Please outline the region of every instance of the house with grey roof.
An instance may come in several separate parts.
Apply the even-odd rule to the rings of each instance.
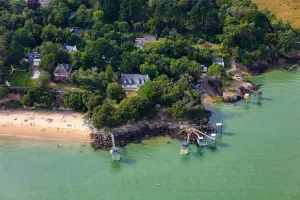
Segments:
[[[224,59],[220,57],[217,57],[212,59],[213,63],[215,63],[223,66],[224,67],[225,66]]]
[[[146,36],[142,38],[136,38],[135,41],[135,46],[140,48],[144,48],[144,45],[152,41],[156,41],[158,39],[153,35],[149,35],[147,36]]]
[[[64,44],[64,48],[70,53],[74,51],[76,52],[77,50],[76,44],[75,46],[71,46],[66,44]]]
[[[40,5],[43,6],[48,6],[51,2],[51,0],[39,0]]]
[[[58,81],[62,81],[64,82],[69,80],[69,77],[72,71],[72,65],[70,64],[59,64],[56,68],[54,72],[53,73],[55,77],[55,80]]]
[[[123,89],[128,90],[138,90],[140,86],[144,84],[146,82],[150,81],[150,79],[148,75],[136,74],[121,74],[120,79],[122,86]]]
[[[28,66],[31,67],[38,67],[39,64],[41,59],[39,58],[41,57],[39,52],[31,52],[33,53],[29,53],[28,56]]]
[[[81,29],[80,31],[78,28],[71,28],[70,31],[72,34],[75,34],[81,37],[82,35]]]

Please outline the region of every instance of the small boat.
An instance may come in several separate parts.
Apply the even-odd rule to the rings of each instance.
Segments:
[[[154,184],[154,186],[161,186],[161,184]]]

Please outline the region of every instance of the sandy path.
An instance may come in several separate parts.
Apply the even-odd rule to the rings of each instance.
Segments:
[[[50,140],[59,140],[82,141],[90,141],[89,135],[90,131],[88,129],[84,124],[83,115],[79,113],[65,112],[27,111],[22,110],[20,111],[0,111],[0,135],[10,136],[14,136],[37,139]]]

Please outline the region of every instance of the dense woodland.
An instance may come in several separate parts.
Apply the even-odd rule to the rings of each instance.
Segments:
[[[65,92],[63,99],[64,106],[78,110],[85,111],[92,117],[94,125],[98,128],[105,126],[113,127],[151,115],[159,110],[166,110],[168,114],[174,118],[183,119],[200,119],[203,115],[199,94],[193,90],[193,85],[199,80],[202,68],[200,64],[211,65],[213,57],[222,56],[228,62],[231,56],[235,57],[242,65],[249,66],[258,61],[267,60],[279,52],[286,53],[295,49],[300,33],[289,24],[276,20],[275,16],[267,10],[259,11],[256,6],[249,0],[54,0],[47,6],[40,6],[37,0],[13,0],[9,1],[0,0],[0,64],[2,75],[13,65],[23,65],[22,59],[27,57],[29,52],[37,51],[41,53],[41,61],[39,68],[42,72],[40,78],[39,86],[30,89],[22,96],[21,103],[30,107],[35,103],[45,103],[50,107],[56,98],[54,94],[46,91],[47,83],[51,78],[56,65],[60,63],[71,63],[76,71],[70,77],[71,82],[85,91],[81,92]],[[134,97],[127,98],[118,80],[121,73],[137,73],[148,74],[153,81],[145,83]],[[139,49],[134,46],[135,37],[141,37],[150,34],[154,35],[160,40],[146,44],[145,49]],[[214,64],[209,69],[208,75],[222,79],[224,84],[228,81],[224,69]],[[64,44],[77,45],[78,51],[69,53],[63,48]],[[71,27],[77,27],[83,32],[82,36],[70,33]],[[221,45],[221,49],[215,49],[202,44],[208,42]],[[1,94],[7,94],[7,90],[1,87]],[[90,70],[96,66],[98,71]]]

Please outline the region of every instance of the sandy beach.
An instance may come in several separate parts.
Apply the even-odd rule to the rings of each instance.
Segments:
[[[84,124],[83,115],[80,113],[69,112],[37,111],[31,111],[22,110],[18,111],[0,111],[0,136],[12,136],[26,138],[46,140],[56,140],[79,141],[89,141],[90,139],[89,135],[90,131]]]
[[[215,103],[214,99],[206,93],[201,96],[201,100],[202,104],[211,105]]]

